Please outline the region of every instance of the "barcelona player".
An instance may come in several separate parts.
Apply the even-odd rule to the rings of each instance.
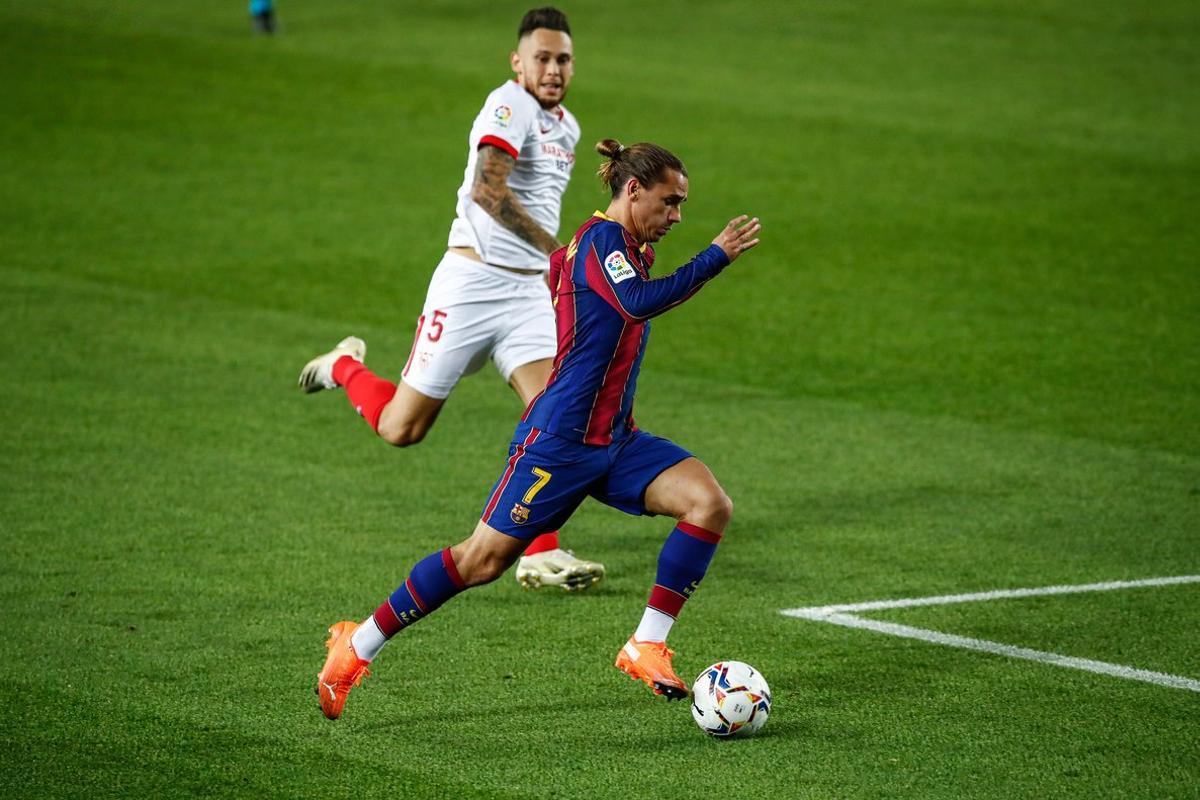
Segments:
[[[415,445],[425,437],[457,382],[490,359],[525,404],[546,385],[555,353],[555,322],[545,278],[549,266],[548,255],[562,246],[557,238],[562,197],[572,172],[580,130],[574,116],[562,105],[575,70],[569,23],[562,11],[546,6],[526,12],[518,28],[517,48],[509,57],[515,77],[489,93],[470,130],[467,162],[445,253],[431,279],[409,357],[398,384],[375,375],[363,363],[367,346],[359,337],[347,337],[332,350],[311,360],[301,372],[299,384],[307,393],[344,386],[349,402],[385,442],[400,447]],[[553,584],[569,591],[585,589],[604,578],[605,567],[560,548],[557,531],[547,531],[530,542],[516,569],[517,580],[528,589]],[[344,354],[353,358],[336,371],[333,366]]]
[[[609,207],[582,224],[566,247],[552,254],[550,276],[558,336],[554,368],[544,390],[533,399],[516,428],[506,464],[470,537],[418,561],[405,581],[361,624],[343,620],[331,626],[327,657],[316,687],[323,713],[333,720],[341,715],[349,692],[368,672],[368,665],[392,636],[426,616],[459,592],[495,580],[516,560],[529,538],[562,525],[587,496],[631,514],[670,516],[677,521],[659,552],[656,578],[640,623],[617,655],[615,666],[669,699],[687,697],[688,687],[674,671],[666,639],[679,613],[702,580],[732,515],[732,503],[709,469],[682,447],[637,428],[631,415],[638,375],[650,333],[650,319],[686,301],[744,252],[758,245],[759,221],[741,216],[730,221],[707,249],[669,275],[652,279],[653,245],[681,221],[681,209],[688,196],[688,174],[681,160],[660,146],[644,143],[626,147],[607,139],[596,146],[606,160],[599,173],[613,195]]]

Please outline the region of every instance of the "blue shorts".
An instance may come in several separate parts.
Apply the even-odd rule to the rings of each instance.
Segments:
[[[630,515],[650,515],[643,504],[646,488],[665,470],[690,457],[691,453],[670,441],[639,430],[607,446],[587,445],[557,436],[523,423],[517,427],[506,467],[495,485],[481,517],[482,521],[497,530],[520,539],[527,539],[560,528],[588,495]]]

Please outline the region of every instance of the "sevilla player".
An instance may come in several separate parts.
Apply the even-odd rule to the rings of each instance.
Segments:
[[[425,437],[459,379],[481,368],[490,359],[525,405],[546,385],[555,352],[554,315],[545,278],[549,254],[561,246],[557,238],[562,197],[573,169],[580,128],[563,103],[574,72],[573,48],[567,16],[550,7],[528,11],[519,25],[517,48],[509,58],[515,75],[488,95],[470,130],[467,162],[445,253],[431,279],[410,355],[397,384],[376,375],[364,366],[366,344],[353,336],[306,364],[298,382],[308,392],[344,387],[352,406],[386,442],[399,447],[415,445]],[[559,547],[557,531],[549,531],[531,541],[517,568],[517,580],[528,588],[554,584],[568,590],[586,589],[605,576],[603,564],[581,559]]]

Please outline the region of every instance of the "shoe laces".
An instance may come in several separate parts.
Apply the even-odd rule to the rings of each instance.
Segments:
[[[668,660],[672,659],[675,654],[675,652],[667,647],[665,642],[639,642],[642,646],[647,647],[652,651]]]
[[[357,668],[351,679],[352,685],[356,686],[361,685],[363,679],[370,676],[370,671],[367,666],[364,664]]]
[[[369,677],[371,673],[367,665],[369,662],[359,659],[354,669],[346,676],[338,679],[334,682],[336,686],[340,687],[344,686],[348,688],[355,686],[359,686],[364,678]]]
[[[339,690],[348,690],[353,687],[361,685],[363,679],[370,676],[370,670],[364,665],[358,667],[350,674],[344,678],[340,678],[334,681],[334,686]]]

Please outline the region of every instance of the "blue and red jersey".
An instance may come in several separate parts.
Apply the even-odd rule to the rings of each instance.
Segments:
[[[730,262],[721,247],[712,245],[670,275],[652,279],[648,276],[655,254],[649,245],[641,246],[614,220],[597,211],[575,234],[568,246],[552,253],[549,280],[555,308],[558,343],[553,370],[545,389],[530,403],[521,422],[567,439],[592,445],[607,445],[636,429],[631,415],[637,379],[650,333],[650,319],[686,301]]]

